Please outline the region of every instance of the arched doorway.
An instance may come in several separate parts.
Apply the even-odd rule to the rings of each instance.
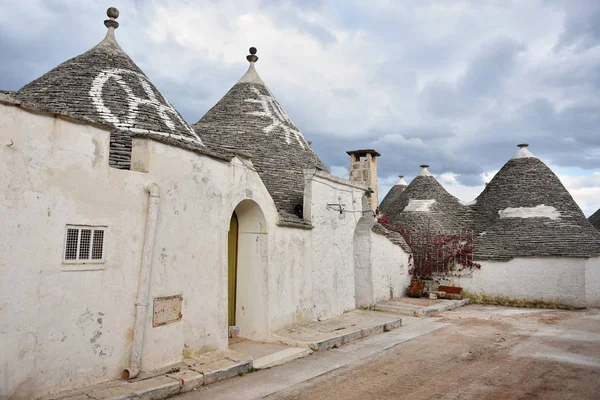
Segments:
[[[353,238],[355,297],[355,306],[357,307],[372,305],[374,301],[373,283],[371,259],[371,252],[370,233],[374,222],[374,218],[370,216],[362,216],[355,229]]]
[[[268,323],[268,303],[267,299],[268,287],[268,241],[266,220],[260,206],[252,200],[242,200],[234,210],[230,223],[228,246],[228,321],[230,326],[234,325],[240,327],[240,336],[255,339],[267,339],[269,334]]]

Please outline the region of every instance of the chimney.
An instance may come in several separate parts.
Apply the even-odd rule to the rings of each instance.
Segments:
[[[377,170],[377,159],[380,155],[378,152],[372,149],[364,149],[362,150],[347,151],[347,154],[350,155],[350,181],[367,185],[370,194],[369,199],[371,210],[375,212],[378,206],[378,193]]]

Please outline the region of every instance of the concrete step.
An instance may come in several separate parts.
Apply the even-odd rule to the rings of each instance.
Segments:
[[[420,317],[426,317],[437,313],[454,309],[469,304],[469,299],[455,300],[440,300],[412,299],[408,298],[406,299],[396,299],[379,303],[375,306],[375,310],[390,313]]]
[[[342,345],[375,333],[386,332],[402,326],[402,319],[396,315],[382,312],[361,310],[354,310],[344,314],[322,321],[318,321],[300,324],[275,332],[273,339],[288,345],[307,348],[316,351],[321,351],[338,347]]]
[[[311,349],[295,347],[290,347],[290,348],[262,357],[253,361],[253,369],[258,370],[269,368],[286,363],[293,360],[305,357],[312,353]]]

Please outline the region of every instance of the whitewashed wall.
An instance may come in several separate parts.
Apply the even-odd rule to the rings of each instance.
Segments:
[[[595,257],[586,260],[585,265],[585,286],[586,298],[587,306],[592,307],[600,307],[600,257]]]
[[[393,243],[386,237],[380,234],[371,231],[370,235],[371,245],[371,260],[373,283],[373,303],[384,301],[392,297],[399,297],[404,295],[413,276],[408,274],[408,259],[409,255],[399,246]]]
[[[594,288],[598,287],[597,278],[598,259],[591,259],[565,258],[518,258],[505,262],[494,262],[490,261],[482,262],[481,270],[473,272],[472,277],[453,278],[453,282],[469,292],[491,296],[498,296],[513,299],[522,299],[532,301],[538,300],[577,307],[585,307],[591,299]]]
[[[161,367],[198,353],[227,348],[227,234],[231,212],[243,199],[253,198],[273,224],[276,218],[274,205],[257,174],[237,159],[230,164],[148,140],[136,140],[134,154],[152,153],[147,172],[124,171],[108,168],[109,131],[23,110],[17,107],[0,105],[0,218],[3,226],[0,235],[0,395],[9,396],[16,391],[38,394],[58,391],[117,378],[128,363],[147,208],[146,183],[154,182],[162,189],[150,290],[150,309],[147,315],[142,368],[147,370]],[[66,224],[106,225],[106,262],[96,269],[69,271],[62,264]],[[183,321],[152,328],[152,297],[183,295]]]
[[[346,180],[332,176],[324,172],[313,171],[305,171],[305,180],[304,218],[311,222],[314,228],[310,231],[311,235],[311,251],[313,306],[313,317],[330,317],[355,308],[355,293],[353,241],[355,228],[363,213],[363,199],[366,187],[351,183]],[[372,213],[370,209],[364,213]],[[339,211],[340,203],[343,210]]]
[[[237,208],[242,234],[260,241],[260,246],[243,250],[251,254],[238,264],[239,282],[245,283],[238,295],[238,319],[244,335],[267,340],[274,331],[297,322],[338,315],[355,307],[353,239],[357,222],[362,216],[364,188],[321,172],[308,176],[304,209],[314,228],[300,229],[278,226],[276,207],[249,160],[235,158],[228,163],[147,139],[133,139],[132,172],[108,168],[109,132],[100,128],[0,104],[0,250],[0,397],[18,393],[36,395],[47,394],[118,378],[129,361],[148,200],[144,185],[155,182],[160,189],[160,203],[150,283],[150,305],[145,323],[142,370],[151,370],[175,363],[186,357],[227,347],[227,238],[231,215]],[[105,264],[74,267],[62,265],[66,224],[106,226]],[[390,282],[401,280],[396,263],[399,249],[381,237],[372,237],[373,286],[377,299],[388,296]],[[157,297],[182,295],[182,320],[158,327],[152,327],[152,300]],[[346,212],[340,213],[326,204],[341,204]]]

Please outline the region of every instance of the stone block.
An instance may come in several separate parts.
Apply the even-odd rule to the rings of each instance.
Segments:
[[[195,371],[186,369],[179,372],[167,374],[167,377],[173,378],[181,383],[181,387],[180,392],[183,393],[197,388],[204,385],[204,376],[202,373]]]

